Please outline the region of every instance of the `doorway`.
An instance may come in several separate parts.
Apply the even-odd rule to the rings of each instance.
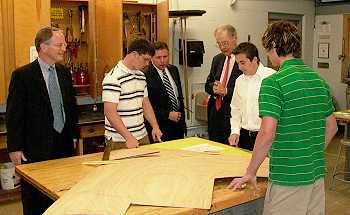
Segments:
[[[268,18],[268,23],[269,25],[274,22],[279,21],[287,21],[293,23],[297,28],[301,38],[302,38],[302,23],[303,15],[292,14],[280,13],[270,13],[269,11]],[[279,68],[278,67],[274,67],[268,58],[267,56],[267,66],[276,70],[276,72]]]

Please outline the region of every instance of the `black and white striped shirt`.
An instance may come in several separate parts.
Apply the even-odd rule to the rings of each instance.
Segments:
[[[126,127],[138,141],[147,135],[144,123],[143,108],[143,98],[148,96],[145,74],[138,70],[130,70],[120,61],[105,77],[103,81],[103,89],[102,98],[103,102],[109,102],[118,104],[116,112],[117,111]],[[105,135],[107,139],[111,139],[114,141],[125,141],[125,139],[114,129],[105,117]]]

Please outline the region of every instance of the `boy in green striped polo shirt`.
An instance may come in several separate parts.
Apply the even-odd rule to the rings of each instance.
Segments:
[[[324,150],[330,142],[337,130],[336,120],[332,114],[334,110],[327,82],[316,71],[309,67],[300,59],[301,51],[301,41],[296,27],[288,22],[275,22],[268,27],[262,39],[263,45],[272,64],[280,67],[278,72],[263,80],[260,91],[259,100],[259,114],[262,119],[261,127],[255,143],[252,159],[244,176],[233,180],[229,187],[235,189],[240,188],[243,184],[249,182],[256,186],[256,171],[269,152],[270,162],[270,171],[267,192],[265,197],[264,214],[272,215],[289,214],[297,215],[316,214],[325,214],[325,202],[324,181],[325,169]]]

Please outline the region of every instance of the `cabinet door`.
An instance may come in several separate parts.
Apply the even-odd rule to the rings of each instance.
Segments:
[[[36,33],[39,29],[46,26],[50,26],[50,0],[14,0],[14,25],[15,47],[16,62],[15,64],[16,68],[29,63],[29,47],[34,45],[34,41]]]
[[[96,67],[97,73],[96,88],[97,95],[101,95],[102,89],[102,81],[104,77],[105,73],[109,72],[117,63],[122,57],[122,0],[97,0],[96,3]]]
[[[123,4],[122,0],[95,0],[95,25],[96,33],[95,37],[96,45],[96,74],[94,87],[97,88],[93,90],[96,94],[98,96],[102,94],[102,83],[105,73],[109,72],[123,57],[123,29],[124,25],[123,20]],[[158,40],[168,42],[169,27],[168,16],[168,1],[166,0],[160,2],[157,6],[157,29],[159,29],[157,34]]]
[[[168,4],[168,0],[164,0],[157,4],[157,28],[158,30],[157,35],[158,41],[162,41],[163,42],[168,43],[169,31],[169,19]]]
[[[6,101],[8,86],[11,76],[11,72],[14,70],[15,66],[14,38],[13,12],[13,1],[1,1],[0,4],[0,104],[4,104]]]
[[[48,26],[50,23],[50,13],[48,12],[50,7],[50,0],[14,0],[10,1],[1,1],[0,4],[0,105],[6,102],[7,92],[11,74],[14,69],[26,64],[29,63],[29,50],[30,46],[34,46],[34,41],[35,35],[38,29],[44,26]]]

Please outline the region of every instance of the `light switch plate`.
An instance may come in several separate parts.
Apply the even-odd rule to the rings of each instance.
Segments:
[[[37,59],[38,55],[37,50],[36,52],[36,47],[35,46],[31,46],[29,50],[30,51],[29,55],[30,59],[29,58],[30,62],[31,62]]]

